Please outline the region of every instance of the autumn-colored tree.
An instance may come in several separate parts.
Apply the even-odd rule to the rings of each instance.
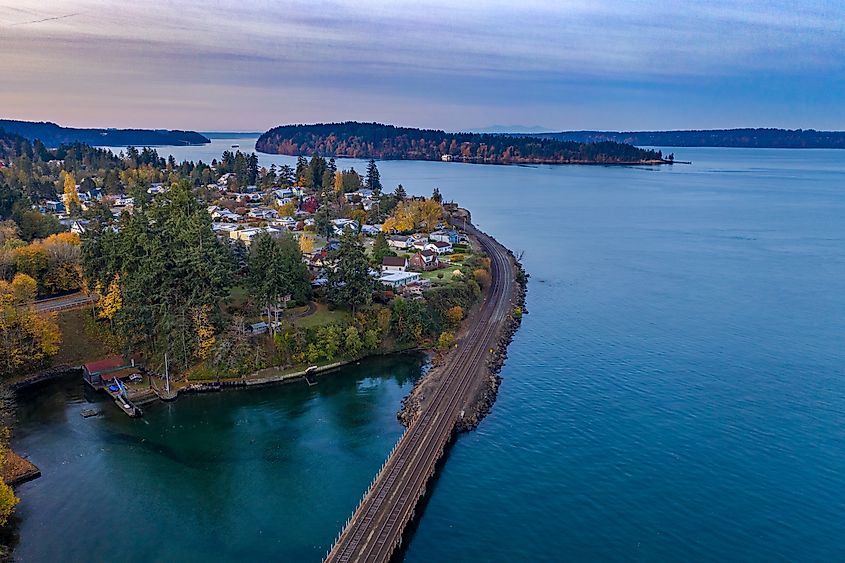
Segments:
[[[450,308],[446,311],[445,315],[450,325],[454,327],[458,326],[463,318],[464,314],[464,309],[460,306],[457,305]]]
[[[15,495],[12,489],[4,480],[0,479],[0,527],[5,526],[15,507],[21,501]],[[9,451],[7,446],[9,435],[9,431],[7,427],[3,427],[0,431],[0,469],[4,469],[5,464],[8,462],[8,455]]]
[[[349,214],[349,218],[358,222],[359,225],[365,225],[367,218],[367,212],[362,209],[353,209]]]
[[[37,284],[35,280],[27,274],[17,273],[14,277],[11,283],[11,287],[14,303],[19,304],[24,304],[29,303],[35,300],[37,293]]]
[[[34,280],[19,273],[12,283],[0,280],[0,375],[7,375],[36,367],[58,352],[60,336],[55,314],[49,315],[39,315],[32,306],[32,285]]]
[[[438,339],[438,347],[444,350],[452,347],[455,342],[455,338],[454,334],[448,331],[443,331],[440,335]]]
[[[70,214],[77,214],[81,209],[81,203],[77,192],[75,179],[72,173],[69,172],[65,173],[63,190],[64,194],[64,202],[66,210]]]
[[[416,227],[413,211],[410,202],[402,201],[396,207],[393,213],[382,225],[382,230],[387,233],[394,232],[404,232],[413,231]]]
[[[303,254],[309,254],[313,252],[314,248],[314,237],[310,234],[304,233],[300,235],[298,240],[300,249]]]
[[[289,201],[289,202],[279,206],[277,206],[277,210],[280,215],[284,217],[290,217],[294,215],[296,211],[296,205],[294,201]]]
[[[417,200],[407,201],[400,201],[391,216],[383,224],[382,231],[387,232],[407,232],[423,227],[428,230],[434,230],[443,218],[445,213],[442,205],[433,199],[422,201]]]
[[[343,175],[341,171],[336,171],[334,179],[334,189],[337,194],[343,193]]]
[[[209,357],[214,349],[216,344],[216,337],[214,327],[209,318],[210,306],[204,306],[194,310],[193,319],[194,329],[197,340],[196,354],[199,359],[205,359]]]
[[[47,270],[49,265],[49,256],[43,245],[35,243],[18,248],[15,253],[16,270],[26,274],[36,280],[40,280]]]
[[[484,288],[490,287],[491,282],[491,278],[490,273],[486,270],[482,268],[477,268],[473,273],[474,277],[478,284]]]
[[[98,317],[101,319],[108,319],[113,328],[114,324],[114,318],[121,309],[123,305],[120,282],[120,277],[118,273],[113,278],[103,295],[102,286],[97,288],[97,292],[102,295],[98,302]]]

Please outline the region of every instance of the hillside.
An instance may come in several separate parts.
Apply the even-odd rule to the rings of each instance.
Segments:
[[[62,127],[52,122],[32,122],[12,120],[0,120],[0,129],[19,135],[30,140],[38,139],[49,148],[54,148],[63,144],[82,143],[94,146],[113,146],[117,147],[140,146],[193,145],[210,143],[209,139],[202,135],[193,131],[126,129],[87,129]]]
[[[539,137],[563,141],[588,142],[613,141],[621,143],[628,143],[640,146],[687,147],[734,147],[757,148],[830,148],[845,149],[845,132],[839,131],[792,130],[782,129],[746,128],[744,129],[624,132],[604,131],[574,131],[536,134]]]
[[[661,156],[657,151],[643,150],[630,145],[613,142],[586,143],[521,136],[475,133],[447,133],[443,131],[399,127],[375,123],[344,122],[308,125],[287,125],[274,128],[261,135],[256,144],[256,149],[266,153],[290,155],[313,155],[341,157],[417,160],[450,160],[462,162],[493,164],[631,164],[649,162],[662,163]]]

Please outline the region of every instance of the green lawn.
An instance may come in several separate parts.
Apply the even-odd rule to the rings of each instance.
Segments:
[[[329,310],[325,304],[318,303],[316,312],[312,315],[305,317],[295,319],[294,324],[300,327],[307,328],[335,323],[346,323],[351,319],[351,315],[348,311],[342,310]]]

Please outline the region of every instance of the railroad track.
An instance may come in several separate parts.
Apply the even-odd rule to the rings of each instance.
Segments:
[[[508,252],[490,237],[467,224],[466,229],[474,234],[491,260],[491,286],[472,329],[459,343],[435,390],[431,400],[399,440],[373,481],[353,514],[339,534],[325,560],[331,562],[388,561],[401,543],[406,526],[412,521],[417,504],[425,494],[427,486],[462,414],[462,408],[470,398],[470,393],[487,371],[491,348],[496,346],[495,340],[500,324],[511,312],[510,298],[514,282],[513,270]]]
[[[87,306],[99,298],[94,295],[87,295],[80,293],[76,293],[60,297],[40,300],[33,303],[37,313],[44,313],[55,312]]]

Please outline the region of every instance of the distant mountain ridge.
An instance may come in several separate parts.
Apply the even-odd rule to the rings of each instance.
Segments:
[[[625,132],[607,131],[569,131],[537,134],[533,136],[564,141],[587,142],[613,141],[641,146],[684,147],[733,147],[756,148],[826,148],[845,149],[845,131],[818,131],[811,129],[799,129],[793,130],[773,128],[738,128],[734,129]]]
[[[531,135],[514,135],[471,133],[447,133],[443,131],[401,127],[376,123],[344,122],[303,125],[285,125],[274,128],[261,135],[256,143],[256,150],[273,154],[406,160],[441,160],[483,164],[635,164],[646,163],[661,164],[665,162],[658,151],[640,149],[631,145],[612,142],[587,143],[553,140]]]
[[[207,137],[192,131],[169,130],[121,129],[81,128],[63,127],[51,122],[34,122],[0,119],[0,129],[19,135],[31,141],[38,139],[48,148],[55,148],[61,145],[79,142],[93,146],[150,146],[193,145],[207,144],[211,142]]]

